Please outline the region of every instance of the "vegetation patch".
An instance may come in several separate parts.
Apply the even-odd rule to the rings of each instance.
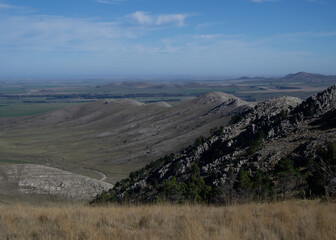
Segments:
[[[109,239],[118,239],[122,240],[135,239],[178,239],[206,239],[216,240],[223,239],[241,240],[246,239],[300,239],[304,240],[313,239],[334,240],[336,232],[336,204],[332,202],[326,202],[314,201],[291,201],[257,204],[249,204],[231,205],[222,207],[201,205],[169,205],[161,204],[157,205],[119,206],[89,207],[81,204],[69,205],[64,204],[43,206],[24,204],[0,205],[0,239],[70,239],[94,239],[98,240]]]

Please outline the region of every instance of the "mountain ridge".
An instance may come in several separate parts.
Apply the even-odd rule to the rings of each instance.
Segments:
[[[93,203],[113,201],[120,202],[154,202],[163,200],[172,202],[199,201],[223,203],[235,200],[245,200],[253,197],[262,198],[270,197],[271,192],[273,197],[286,197],[286,193],[291,196],[312,196],[309,194],[336,194],[336,175],[332,175],[324,185],[317,180],[324,168],[318,168],[319,165],[329,163],[332,169],[335,162],[336,142],[335,115],[336,101],[336,84],[302,102],[297,98],[286,97],[268,100],[263,102],[233,118],[230,126],[216,129],[210,137],[196,139],[194,145],[181,151],[181,153],[176,155],[172,154],[153,162],[137,172],[131,173],[129,177],[117,183],[114,188],[97,196]],[[323,121],[327,116],[330,120],[326,125]],[[301,180],[294,176],[301,176]]]

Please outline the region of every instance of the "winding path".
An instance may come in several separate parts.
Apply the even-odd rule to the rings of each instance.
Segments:
[[[90,168],[85,168],[87,169],[95,172],[99,174],[100,176],[101,174],[102,179],[101,177],[100,181],[105,181],[107,178],[107,176],[103,173],[97,170]]]
[[[100,181],[105,181],[107,177],[105,174],[99,171],[95,170],[92,171],[94,171],[99,174],[100,174],[102,178],[101,177]]]

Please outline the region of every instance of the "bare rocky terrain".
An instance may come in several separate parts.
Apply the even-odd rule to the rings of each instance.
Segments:
[[[53,197],[57,199],[80,200],[90,200],[103,190],[107,190],[114,185],[98,180],[87,177],[74,174],[69,172],[54,168],[40,165],[26,164],[18,164],[16,165],[12,164],[10,165],[0,165],[0,199],[24,199],[34,195]]]

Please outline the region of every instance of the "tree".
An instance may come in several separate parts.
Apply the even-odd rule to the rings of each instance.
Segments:
[[[178,202],[181,198],[182,193],[185,187],[183,183],[177,183],[176,180],[175,176],[174,176],[169,179],[165,179],[163,182],[163,189],[164,195],[166,199],[172,202]]]
[[[253,184],[249,175],[248,176],[248,172],[242,168],[240,168],[240,169],[235,182],[234,185],[234,187],[238,192],[240,196],[241,197],[245,200],[248,200],[251,195],[252,191]]]
[[[317,156],[311,165],[311,169],[312,173],[307,180],[310,192],[316,195],[323,195],[327,197],[331,195],[336,195],[336,142],[329,144],[326,149],[319,147],[316,149]]]
[[[253,178],[253,188],[257,197],[258,197],[258,200],[262,200],[273,195],[274,191],[273,186],[274,188],[274,184],[272,180],[268,177],[267,173],[263,172],[262,170],[258,169],[254,177]]]
[[[204,180],[200,175],[200,169],[199,167],[195,162],[192,167],[192,173],[189,181],[186,186],[185,191],[185,195],[188,200],[194,202],[200,202],[204,201],[208,202],[211,197],[212,187],[206,184]]]
[[[284,157],[276,164],[275,169],[275,174],[281,189],[282,194],[284,199],[286,199],[286,192],[290,189],[291,189],[294,182],[294,178],[297,174],[297,172],[294,168],[293,161],[285,157]]]

